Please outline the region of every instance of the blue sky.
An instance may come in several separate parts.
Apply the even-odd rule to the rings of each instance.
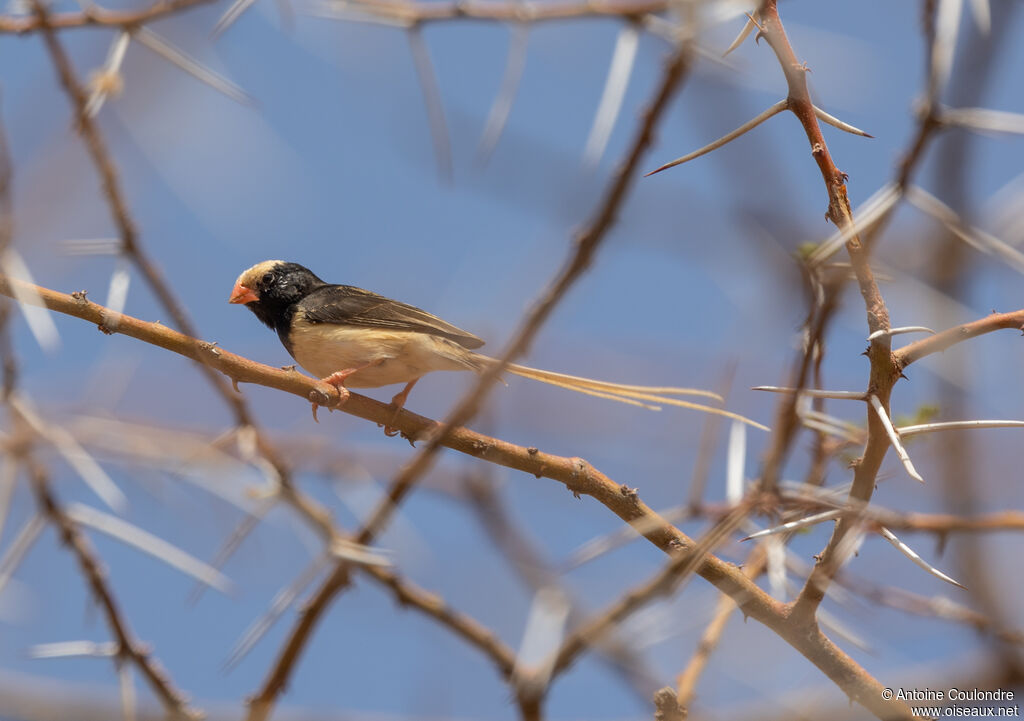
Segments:
[[[133,42],[125,58],[124,91],[98,115],[144,242],[207,339],[271,365],[291,362],[275,337],[226,297],[238,272],[267,257],[301,262],[329,281],[358,285],[417,305],[485,338],[496,353],[567,253],[570,238],[592,213],[658,79],[667,44],[645,33],[621,113],[599,165],[584,168],[582,155],[620,23],[590,19],[541,25],[530,31],[526,68],[505,132],[485,167],[478,162],[477,144],[503,72],[509,28],[473,20],[431,25],[422,30],[438,79],[452,151],[452,179],[441,179],[405,32],[300,15],[283,28],[274,3],[261,0],[218,40],[209,37],[223,2],[156,23],[153,29],[250,93],[257,106],[240,106]],[[537,367],[626,382],[717,387],[735,364],[728,407],[763,421],[771,419],[775,400],[746,389],[786,378],[805,307],[792,251],[829,235],[822,184],[797,121],[784,113],[716,153],[637,183],[593,266],[547,322],[526,362]],[[336,603],[306,654],[282,704],[311,709],[482,719],[515,718],[508,691],[481,656],[364,582]],[[229,675],[219,669],[235,639],[311,556],[310,536],[281,508],[224,568],[239,592],[185,603],[192,581],[106,538],[94,538],[128,618],[182,687],[202,704],[232,704],[255,690],[288,630],[291,614]],[[515,517],[554,560],[621,523],[595,501],[574,499],[560,485],[449,454],[382,540],[404,573],[489,625],[517,648],[531,602],[473,516],[450,492],[468,473],[491,473]],[[40,284],[102,300],[116,260],[108,255],[69,255],[67,241],[113,237],[114,228],[39,37],[1,36],[0,108],[13,159],[15,243]],[[820,106],[876,136],[868,141],[826,127],[827,140],[856,206],[889,180],[914,128],[913,103],[925,78],[917,2],[826,3],[794,0],[780,10]],[[59,317],[60,350],[42,353],[20,318],[14,326],[24,385],[47,415],[78,429],[94,416],[183,428],[214,438],[230,426],[230,416],[187,361],[71,319]],[[497,389],[475,427],[511,441],[586,458],[658,509],[684,501],[704,418],[678,409],[651,414],[515,379]],[[108,637],[71,562],[48,530],[0,597],[0,679],[22,674],[89,684],[116,697],[116,676],[104,659],[32,660],[25,653],[33,644]],[[244,386],[257,415],[286,444],[300,437],[350,461],[338,478],[309,470],[302,483],[350,524],[413,451],[367,423],[336,413],[314,427],[305,403],[268,389]],[[769,48],[748,41],[722,65],[701,59],[662,124],[646,170],[707,143],[781,99],[785,84]],[[699,709],[718,711],[828,684],[810,664],[755,623],[733,623],[700,689]],[[206,559],[238,521],[238,511],[181,480],[180,473],[127,466],[99,453],[131,502],[128,519]],[[957,626],[866,608],[838,613],[873,645],[874,653],[850,651],[880,678],[934,675],[985,648],[973,634]],[[927,324],[935,303],[921,276],[939,227],[906,207],[891,224],[877,252],[894,325]],[[966,177],[973,222],[1013,243],[1024,239],[1011,185],[1022,169],[1024,141],[1011,136],[975,136]],[[629,629],[651,643],[644,652],[666,684],[687,660],[716,600],[711,587],[696,578],[682,595],[642,616]],[[977,369],[967,390],[976,417],[1022,418],[1021,346],[1011,334],[997,334],[956,350]],[[552,719],[649,717],[647,707],[590,656],[557,683],[547,708]],[[663,560],[656,548],[635,544],[570,573],[566,580],[594,609],[655,572]],[[976,435],[982,466],[974,482],[987,508],[1021,508],[1020,445],[1014,430]],[[864,310],[851,290],[831,334],[825,374],[828,387],[861,390],[866,379]],[[1020,307],[1020,275],[976,253],[958,320]],[[880,582],[962,600],[876,538],[867,543],[853,569]],[[1003,42],[981,101],[988,108],[1024,113],[1019,81],[1024,49]],[[877,500],[888,507],[932,511],[944,506],[937,486],[917,487],[890,457]],[[471,379],[438,373],[415,388],[409,408],[440,417]],[[61,33],[81,77],[104,61],[111,32],[91,29]],[[895,392],[894,413],[909,413],[936,394],[935,366],[925,363]],[[167,318],[135,275],[125,312],[147,319]],[[57,488],[63,499],[98,504],[66,465],[54,460]],[[232,494],[261,481],[258,472],[235,464],[210,472]],[[19,488],[0,545],[4,549],[34,506],[26,488]],[[996,567],[1009,567],[1020,539],[998,536],[987,547]],[[713,454],[708,498],[723,498],[724,437]],[[707,31],[706,48],[724,49],[743,23],[737,19]],[[820,528],[792,544],[805,561],[822,548],[827,530]],[[911,449],[924,476],[937,472],[933,439]],[[754,475],[768,436],[751,432],[746,472]],[[929,189],[944,140],[936,143],[916,178]],[[786,478],[798,478],[806,462],[807,439],[796,446]],[[957,68],[948,102],[976,80]],[[1006,10],[1007,38],[1020,33],[1022,14]],[[943,565],[931,539],[917,536],[918,550]],[[862,423],[862,410],[833,404],[832,412]],[[965,13],[960,46],[979,32]],[[834,464],[828,479],[840,484],[849,472]],[[744,550],[727,547],[722,554],[738,562]]]

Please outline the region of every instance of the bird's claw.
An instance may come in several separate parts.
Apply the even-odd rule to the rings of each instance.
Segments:
[[[385,435],[392,438],[402,432],[401,429],[393,425],[402,409],[404,404],[405,397],[400,394],[392,400],[389,406],[391,413],[389,420],[385,423],[377,424],[383,426]]]
[[[394,427],[388,424],[378,423],[378,427],[383,427],[385,435],[389,437],[392,437],[400,435],[408,441],[413,448],[415,448],[415,437],[397,427]]]
[[[339,399],[334,405],[324,405],[332,413],[337,408],[345,404],[351,395],[349,390],[342,385],[331,383],[339,391]],[[318,414],[318,410],[323,404],[318,403],[315,401],[311,401],[311,405],[312,415],[315,422],[319,424]],[[311,398],[315,396],[311,393]]]

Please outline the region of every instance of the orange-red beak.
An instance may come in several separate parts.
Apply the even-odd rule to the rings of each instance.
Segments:
[[[247,303],[258,301],[259,297],[255,291],[239,283],[236,283],[229,299],[229,303],[236,304],[249,304]]]

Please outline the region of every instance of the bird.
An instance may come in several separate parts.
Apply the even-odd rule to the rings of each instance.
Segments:
[[[444,370],[482,372],[499,361],[475,351],[485,344],[481,338],[421,309],[354,286],[327,283],[301,264],[269,259],[254,265],[238,275],[228,303],[245,305],[265,325],[274,331],[290,355],[302,368],[338,389],[344,402],[348,397],[348,388],[373,388],[404,383],[404,387],[391,400],[395,418],[418,381],[427,373]],[[722,400],[716,393],[698,389],[618,384],[511,364],[506,369],[509,373],[570,390],[658,411],[659,403],[703,410],[761,425],[723,410],[670,397],[677,395],[696,395]],[[387,424],[384,432],[392,436],[397,432]]]

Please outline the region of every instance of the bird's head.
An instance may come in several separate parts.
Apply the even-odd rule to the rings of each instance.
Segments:
[[[322,280],[302,265],[276,260],[269,260],[257,264],[243,272],[237,279],[229,299],[230,303],[243,304],[255,313],[260,320],[271,327],[275,327],[277,321],[289,307],[301,300],[312,291],[325,284]]]

